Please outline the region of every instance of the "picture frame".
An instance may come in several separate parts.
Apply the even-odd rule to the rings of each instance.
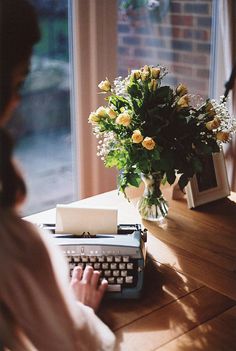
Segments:
[[[203,172],[195,176],[191,179],[186,187],[186,193],[188,208],[194,208],[199,206],[219,199],[224,198],[230,195],[230,190],[223,152],[221,152],[213,154],[203,161],[205,163]]]

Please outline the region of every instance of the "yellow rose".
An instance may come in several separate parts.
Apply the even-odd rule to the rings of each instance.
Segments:
[[[210,130],[214,129],[212,125],[213,119],[212,121],[208,121],[206,124],[206,128],[209,130]]]
[[[189,98],[187,94],[186,94],[181,97],[180,98],[177,103],[177,106],[180,108],[184,108],[189,106]]]
[[[209,101],[208,101],[205,106],[205,109],[207,112],[211,110],[212,108],[213,110],[213,106],[211,102]]]
[[[229,134],[230,136],[229,132],[227,132],[221,131],[217,133],[216,136],[217,140],[224,142],[227,142],[229,139]]]
[[[137,144],[142,142],[143,141],[143,137],[140,131],[138,130],[134,130],[133,134],[132,135],[132,139],[133,143],[137,143]]]
[[[128,112],[124,112],[120,114],[119,114],[117,118],[116,119],[116,123],[120,125],[126,126],[126,127],[130,125],[131,121],[131,117],[129,113]]]
[[[160,68],[156,67],[152,67],[154,68],[151,68],[151,72],[152,78],[157,79],[159,78],[160,74]]]
[[[141,69],[141,80],[144,81],[148,80],[149,79],[151,74],[150,69],[150,67],[146,65]]]
[[[101,106],[102,107],[99,107],[96,111],[97,116],[102,117],[106,117],[107,116],[107,112],[105,107]]]
[[[221,122],[219,118],[217,117],[214,118],[214,119],[206,123],[206,128],[209,130],[217,129],[220,125]]]
[[[116,111],[115,111],[112,109],[108,107],[107,109],[106,107],[106,111],[107,115],[112,119],[114,119],[118,116],[117,115]]]
[[[150,137],[145,137],[143,141],[142,142],[142,146],[148,150],[152,150],[154,149],[156,144],[154,140]]]
[[[180,96],[186,95],[188,92],[187,88],[183,84],[179,84],[176,89],[176,93]]]
[[[157,81],[158,80],[152,79],[151,80],[150,84],[149,82],[149,87],[150,91],[155,92],[157,89],[157,84],[158,86]]]
[[[89,121],[89,123],[96,124],[98,123],[100,119],[98,115],[94,112],[91,112],[88,119]]]
[[[148,65],[144,65],[141,69],[143,71],[150,71],[150,67]]]
[[[141,76],[140,71],[138,70],[133,70],[131,74],[131,75],[134,80],[138,80]]]
[[[216,115],[216,111],[215,111],[213,106],[211,102],[208,102],[205,107],[206,111],[209,116],[213,116],[212,117]]]
[[[221,121],[219,117],[215,117],[213,120],[213,125],[215,129],[219,127],[221,123]]]
[[[104,80],[106,81],[101,81],[98,86],[100,89],[107,92],[111,90],[111,85],[108,79]]]
[[[141,72],[141,79],[143,82],[148,80],[150,76],[150,73],[147,71],[143,71],[145,72]]]

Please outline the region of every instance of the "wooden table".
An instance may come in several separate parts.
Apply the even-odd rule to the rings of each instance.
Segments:
[[[223,199],[213,203],[202,206],[194,210],[188,210],[185,198],[177,200],[171,199],[172,190],[166,187],[163,192],[170,205],[169,213],[166,221],[162,226],[146,221],[142,223],[148,230],[148,238],[147,242],[148,254],[143,297],[136,301],[105,301],[101,307],[99,315],[111,328],[115,333],[120,343],[121,350],[128,351],[147,351],[152,350],[171,351],[175,350],[186,351],[204,350],[221,351],[232,351],[236,349],[236,222],[236,194],[234,193],[227,199]],[[132,199],[130,203],[121,196],[117,196],[117,191],[113,191],[76,202],[70,206],[118,206],[118,223],[140,223],[140,218],[134,205],[137,201],[139,193],[134,191],[131,194]],[[28,217],[31,221],[39,223],[55,223],[55,209]]]

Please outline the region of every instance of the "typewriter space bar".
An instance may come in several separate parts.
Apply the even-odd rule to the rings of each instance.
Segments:
[[[111,284],[113,285],[108,285],[107,290],[109,292],[120,292],[121,290],[121,285],[117,284]]]

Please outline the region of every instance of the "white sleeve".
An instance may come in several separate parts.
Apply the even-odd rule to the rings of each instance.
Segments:
[[[77,301],[72,291],[69,286],[69,278],[68,267],[62,252],[53,241],[49,234],[43,231],[39,231],[40,235],[49,253],[56,279],[64,297],[65,301],[78,329],[79,337],[79,345],[81,350],[88,351],[88,344],[90,351],[110,351],[115,349],[115,337],[111,330],[97,317],[91,308]]]

